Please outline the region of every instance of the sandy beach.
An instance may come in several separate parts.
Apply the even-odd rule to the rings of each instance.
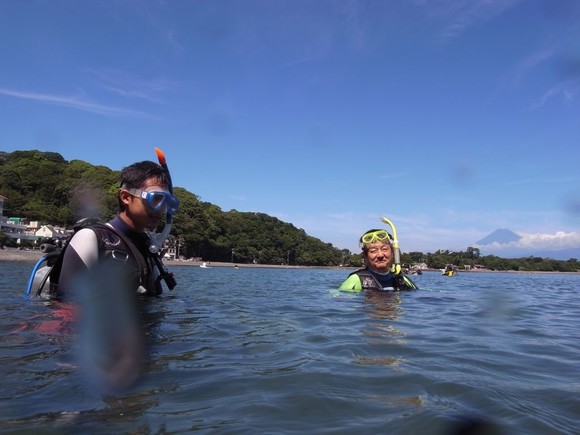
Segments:
[[[4,249],[0,249],[0,261],[18,261],[29,262],[33,263],[39,260],[44,254],[39,250],[20,250],[16,248],[6,248]]]
[[[0,249],[0,261],[14,261],[35,263],[45,254],[38,250],[20,250],[16,248],[6,248],[4,249]],[[254,264],[242,264],[227,262],[206,262],[207,268],[216,267],[231,267],[246,268],[250,267],[255,268],[285,268],[290,269],[307,268],[307,266],[270,265]],[[172,266],[176,265],[181,266],[192,266],[199,267],[204,263],[200,261],[163,260],[166,266]]]

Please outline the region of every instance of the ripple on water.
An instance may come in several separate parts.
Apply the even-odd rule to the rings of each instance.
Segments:
[[[291,270],[176,267],[177,288],[145,307],[144,320],[149,353],[144,377],[131,389],[107,396],[88,389],[75,365],[73,338],[67,331],[44,333],[37,326],[51,317],[51,309],[41,303],[22,300],[23,285],[0,281],[0,288],[6,289],[0,322],[3,330],[15,333],[0,335],[0,375],[3,380],[0,398],[0,428],[23,432],[47,429],[85,433],[186,433],[198,431],[210,433],[446,433],[479,421],[511,430],[506,433],[574,433],[579,419],[580,338],[578,330],[580,277],[501,274],[461,274],[451,279],[431,272],[417,279],[422,290],[416,292],[355,294],[335,291],[348,272],[337,270]],[[17,265],[13,267],[21,278],[30,268]]]

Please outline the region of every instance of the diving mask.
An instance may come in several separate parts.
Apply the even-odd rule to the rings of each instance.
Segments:
[[[168,192],[160,191],[146,191],[139,189],[128,189],[127,191],[132,195],[141,198],[145,200],[148,207],[153,211],[165,210],[170,215],[174,215],[178,210],[180,203],[178,199],[175,196]]]
[[[376,231],[371,231],[364,234],[361,238],[361,243],[366,245],[367,244],[371,244],[377,242],[384,242],[386,241],[390,243],[390,237],[389,233],[385,230],[374,230]]]

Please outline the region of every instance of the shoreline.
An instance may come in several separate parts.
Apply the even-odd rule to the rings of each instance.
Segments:
[[[207,268],[221,267],[240,268],[273,268],[296,269],[321,268],[344,269],[357,269],[349,267],[323,267],[292,265],[249,264],[225,262],[192,261],[174,260],[164,260],[163,263],[166,266],[177,266],[200,267],[203,263],[207,263]],[[0,249],[0,262],[16,262],[35,263],[43,257],[44,253],[39,250],[20,250],[15,248]]]
[[[37,262],[45,254],[39,250],[20,250],[17,248],[5,248],[0,250],[0,261],[7,261],[30,262]]]
[[[276,265],[268,264],[250,264],[226,262],[210,262],[182,260],[164,260],[164,265],[169,267],[174,266],[199,267],[205,262],[208,268],[228,267],[231,268],[264,268],[295,269],[334,269],[347,271],[359,269],[357,267],[325,266]],[[40,260],[44,254],[39,250],[20,250],[15,248],[0,249],[0,262],[25,262],[33,264]],[[538,271],[501,271],[482,269],[476,270],[459,270],[459,275],[463,274],[478,273],[504,273],[527,274],[580,274],[580,272]],[[439,269],[428,269],[423,272],[439,272]]]

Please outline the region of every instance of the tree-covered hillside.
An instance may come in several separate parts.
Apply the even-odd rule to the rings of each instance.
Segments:
[[[262,213],[230,211],[225,213],[217,206],[200,200],[198,196],[180,187],[175,187],[174,192],[181,202],[180,210],[175,217],[172,233],[182,242],[181,254],[188,257],[198,257],[213,261],[233,261],[243,263],[279,264],[284,263],[323,266],[339,265],[345,253],[331,245],[306,234],[304,230]],[[116,196],[119,186],[119,171],[77,160],[67,161],[58,153],[33,151],[0,152],[0,194],[6,197],[4,214],[8,216],[23,217],[46,224],[70,227],[80,218],[90,216],[106,221],[116,214],[118,208]]]
[[[199,197],[183,188],[177,187],[173,191],[182,204],[175,218],[172,234],[178,238],[181,244],[180,254],[187,257],[199,257],[211,261],[232,261],[240,263],[281,264],[285,263],[315,266],[362,265],[361,256],[335,247],[309,235],[303,230],[264,213],[254,212],[223,211],[216,205],[201,201]],[[42,223],[70,227],[79,219],[85,217],[96,217],[104,221],[111,218],[117,213],[118,207],[116,196],[119,188],[119,171],[77,160],[67,161],[58,153],[33,151],[0,152],[0,194],[8,199],[4,202],[4,216],[21,217]],[[556,271],[580,271],[580,265],[577,259],[562,261],[532,257],[517,259],[505,259],[490,255],[481,257],[478,248],[468,247],[465,252],[440,251],[424,254],[420,252],[402,253],[401,259],[403,264],[409,266],[416,263],[424,263],[431,268],[439,269],[450,263],[462,267],[482,267],[493,270]],[[6,236],[0,232],[0,245],[6,242]]]

